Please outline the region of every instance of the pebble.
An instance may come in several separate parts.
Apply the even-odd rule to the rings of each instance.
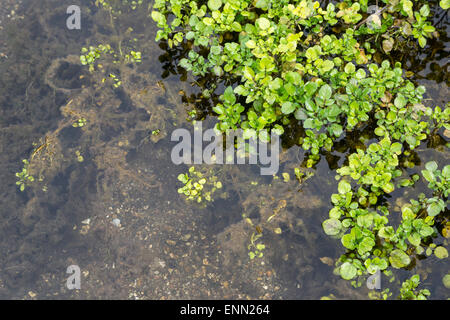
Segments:
[[[121,226],[120,221],[120,219],[116,218],[112,220],[112,224],[117,227],[120,227]]]
[[[450,130],[445,129],[443,133],[443,134],[446,138],[450,138]]]
[[[191,237],[191,235],[189,234],[185,235],[182,237],[183,242],[184,241],[188,241]]]
[[[171,240],[166,240],[166,243],[169,245],[173,246],[177,243],[175,241]]]

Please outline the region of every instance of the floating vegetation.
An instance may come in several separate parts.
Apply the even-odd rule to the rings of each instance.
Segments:
[[[178,180],[184,184],[184,186],[178,189],[178,193],[185,195],[187,200],[197,201],[196,202],[201,204],[205,200],[208,202],[214,201],[213,195],[217,190],[222,189],[222,184],[210,169],[206,174],[196,170],[197,169],[193,166],[189,168],[188,173],[178,175]]]
[[[386,200],[398,187],[413,186],[420,178],[417,174],[405,179],[401,159],[407,157],[425,141],[432,138],[441,127],[449,128],[449,109],[432,108],[423,106],[424,88],[406,79],[400,62],[380,59],[380,50],[386,53],[403,48],[413,40],[423,49],[429,40],[440,35],[429,19],[432,13],[429,4],[418,1],[382,1],[382,7],[370,6],[367,1],[345,1],[323,7],[319,2],[310,0],[292,1],[233,1],[211,0],[207,2],[186,0],[176,2],[160,0],[155,2],[151,16],[160,29],[155,39],[167,41],[169,47],[187,46],[187,55],[180,60],[178,65],[199,78],[210,76],[225,80],[227,86],[212,110],[219,120],[216,129],[224,132],[241,127],[249,137],[264,129],[274,130],[278,134],[283,134],[291,125],[301,125],[305,132],[298,141],[304,150],[310,151],[306,166],[313,167],[320,159],[320,153],[332,151],[336,140],[343,135],[350,136],[362,128],[372,128],[372,135],[379,141],[358,147],[348,157],[348,163],[337,169],[338,193],[332,195],[331,200],[334,206],[322,226],[326,234],[339,239],[348,251],[337,262],[337,273],[359,287],[363,281],[355,281],[381,271],[394,280],[391,268],[397,269],[410,267],[416,255],[434,250],[436,257],[445,258],[448,254],[445,248],[431,243],[437,236],[445,218],[448,201],[450,166],[446,165],[441,171],[435,161],[428,162],[422,174],[433,194],[429,198],[423,194],[402,207],[401,217],[392,216]],[[414,291],[419,284],[419,275],[403,283],[400,299],[425,299],[431,293],[427,290]],[[255,243],[261,235],[254,232],[249,248],[251,258],[263,255]],[[296,178],[301,182],[304,174],[295,170]],[[283,181],[290,182],[289,173],[283,173]],[[448,3],[441,1],[440,5],[444,10],[448,9]],[[380,297],[388,298],[389,294],[387,290]],[[414,163],[408,161],[408,167],[414,167]]]
[[[34,177],[30,175],[28,170],[29,164],[28,160],[27,159],[23,159],[22,161],[23,163],[23,167],[21,172],[17,172],[15,176],[19,179],[18,180],[15,184],[19,187],[20,191],[24,191],[27,184],[34,181]]]

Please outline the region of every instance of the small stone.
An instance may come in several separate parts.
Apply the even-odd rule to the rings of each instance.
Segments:
[[[116,218],[112,220],[112,224],[117,227],[120,227],[121,226],[120,219]]]
[[[320,261],[323,263],[330,266],[333,266],[334,262],[333,259],[332,259],[329,257],[322,257],[321,256]]]
[[[445,129],[443,133],[443,134],[446,138],[450,138],[450,130]]]
[[[91,218],[89,218],[84,220],[80,223],[84,224],[89,225],[91,220],[89,219]]]
[[[86,225],[82,226],[82,227],[80,231],[80,234],[84,235],[87,234],[90,228],[89,225]]]

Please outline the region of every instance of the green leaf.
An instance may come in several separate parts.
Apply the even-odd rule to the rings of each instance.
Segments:
[[[261,9],[266,10],[268,9],[269,1],[270,0],[258,0],[255,5],[255,7]]]
[[[284,133],[284,129],[281,125],[277,124],[276,124],[272,130],[271,132],[272,132],[280,136]]]
[[[383,184],[383,190],[384,192],[389,193],[393,192],[395,188],[394,189],[394,184],[389,182],[390,183],[387,183]]]
[[[331,87],[327,84],[324,84],[319,90],[319,97],[323,99],[323,100],[327,100],[331,97],[332,93],[332,91]]]
[[[208,6],[211,11],[214,11],[219,10],[222,5],[222,0],[209,0],[208,2]]]
[[[371,238],[370,237],[366,237],[359,243],[358,248],[358,253],[362,255],[363,254],[367,252],[370,252],[375,245],[375,241]]]
[[[446,179],[450,179],[450,165],[447,165],[443,168],[442,173],[442,174],[445,178]]]
[[[348,233],[350,234],[346,234],[341,238],[341,242],[345,248],[352,250],[355,249],[355,245],[356,246],[354,237],[352,233]]]
[[[435,178],[433,173],[427,170],[422,170],[421,172],[424,178],[429,182],[431,182],[435,181]]]
[[[305,112],[305,111],[301,109],[297,109],[295,113],[294,114],[294,115],[297,120],[305,120],[309,117],[308,116]]]
[[[403,251],[399,249],[396,249],[391,252],[389,259],[390,262],[393,267],[399,269],[405,267],[409,265],[411,261],[410,257]]]
[[[385,129],[382,127],[377,127],[374,131],[374,133],[378,136],[384,136],[385,134]]]
[[[395,112],[391,111],[387,114],[386,119],[390,121],[390,122],[394,122],[396,120],[397,116]]]
[[[311,129],[315,128],[314,121],[313,119],[309,118],[304,121],[303,126],[306,129]]]
[[[394,101],[394,105],[398,108],[402,108],[407,104],[407,100],[406,99],[402,94],[398,94]]]
[[[448,252],[446,248],[441,246],[439,246],[435,248],[434,253],[436,257],[440,259],[444,259],[448,257]]]
[[[424,48],[425,47],[427,42],[425,37],[421,36],[418,38],[418,40],[420,47]]]
[[[450,273],[449,273],[445,275],[442,280],[443,283],[446,288],[450,289]]]
[[[402,218],[403,220],[407,220],[414,219],[416,215],[414,213],[410,207],[409,206],[405,206],[401,208],[402,212]]]
[[[350,280],[354,278],[357,274],[357,270],[355,266],[352,264],[348,262],[344,262],[340,267],[339,271],[342,278],[346,280]]]
[[[262,30],[268,30],[266,29],[270,28],[271,23],[270,22],[267,18],[263,17],[262,17],[256,20],[256,22],[257,26]]]
[[[440,3],[441,8],[445,10],[449,9],[450,7],[450,0],[441,0]]]
[[[433,172],[437,170],[438,166],[436,162],[434,161],[430,161],[425,164],[425,168],[429,171]]]
[[[306,95],[310,97],[317,91],[318,85],[314,82],[307,82],[304,87],[304,89],[306,93]]]
[[[245,66],[243,72],[244,77],[248,80],[253,80],[255,76],[255,74],[252,68],[251,68],[247,66]]]
[[[351,186],[347,181],[343,180],[341,182],[340,180],[338,187],[338,191],[340,194],[344,194],[348,192],[351,192]]]
[[[283,114],[289,114],[295,111],[296,107],[292,102],[287,101],[282,104],[281,110]]]
[[[408,235],[408,240],[411,244],[415,246],[419,246],[421,242],[421,237],[417,232],[413,232],[409,237]]]
[[[158,11],[152,11],[151,16],[154,21],[158,23],[164,23],[165,21],[165,16]]]
[[[432,202],[427,208],[428,215],[433,217],[438,215],[442,210],[442,209],[438,202]]]
[[[246,42],[246,46],[251,49],[255,48],[256,46],[256,42],[253,40],[249,40]]]
[[[430,9],[428,5],[426,4],[422,6],[419,12],[421,16],[426,17],[429,15],[430,11]]]
[[[350,63],[347,63],[344,69],[345,73],[349,74],[353,74],[355,71],[355,65],[353,63],[349,62]]]
[[[402,144],[401,144],[397,142],[396,142],[391,145],[391,152],[396,154],[399,155],[401,154],[402,148]]]
[[[322,226],[324,230],[327,235],[332,236],[339,234],[342,228],[342,224],[341,223],[338,219],[332,218],[325,220],[322,224]]]
[[[407,136],[406,136],[405,140],[410,146],[411,147],[415,147],[417,143],[417,139],[414,137],[409,135]]]
[[[343,129],[341,125],[337,124],[333,124],[331,127],[331,129],[333,133],[336,137],[338,137],[343,133]]]
[[[331,70],[332,68],[333,70],[334,65],[333,61],[329,60],[325,60],[321,66],[321,69],[323,72],[327,72]]]
[[[234,94],[233,88],[230,85],[225,91],[223,97],[225,102],[228,104],[232,105],[236,103],[236,98]]]

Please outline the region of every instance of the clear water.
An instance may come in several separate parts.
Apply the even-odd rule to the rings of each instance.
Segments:
[[[294,168],[301,166],[306,154],[294,145],[299,133],[294,129],[284,141],[279,174],[289,172],[290,182],[259,176],[259,167],[250,165],[198,166],[199,170],[213,170],[225,187],[206,208],[186,202],[176,191],[181,186],[176,177],[189,169],[186,165],[175,166],[169,158],[174,143],[169,140],[171,132],[178,127],[192,128],[186,113],[196,105],[208,126],[212,127],[216,119],[208,115],[211,101],[198,101],[200,89],[191,86],[192,79],[175,66],[185,52],[155,42],[156,26],[148,17],[147,8],[129,13],[125,12],[114,22],[116,31],[124,32],[130,25],[137,40],[135,47],[142,52],[143,60],[138,66],[121,68],[123,87],[114,91],[76,62],[82,47],[114,42],[117,35],[111,27],[109,16],[90,1],[82,2],[82,30],[67,30],[66,25],[66,9],[74,1],[25,1],[10,19],[11,2],[7,0],[1,11],[0,48],[0,176],[0,299],[61,299],[66,298],[105,299],[225,299],[255,298],[288,299],[316,299],[333,294],[336,298],[367,299],[368,290],[364,285],[357,290],[334,274],[330,263],[344,253],[341,243],[324,235],[321,225],[331,207],[330,196],[336,190],[335,171],[360,142],[356,136],[343,138],[331,153],[322,155],[320,163],[312,170],[314,176],[300,185],[294,178]],[[426,105],[443,105],[448,101],[448,40],[445,31],[421,52],[409,51],[394,59],[401,59],[406,69],[413,72],[412,80],[427,87]],[[382,278],[382,288],[389,287],[397,295],[399,282],[415,272],[422,276],[422,287],[430,289],[434,299],[448,298],[448,291],[440,281],[448,271],[448,262],[431,257],[417,262],[412,271],[397,271],[394,284]],[[435,159],[441,166],[448,163],[449,154],[445,147],[445,138],[440,131],[440,138],[432,143],[427,140],[415,153],[416,167],[409,172],[419,172],[427,160]],[[17,187],[15,173],[21,170],[22,162],[40,145],[46,145],[34,160],[35,177],[42,175],[44,180],[20,192]],[[266,245],[262,259],[249,260],[247,246],[253,233],[258,232],[256,226],[264,231],[260,241]],[[414,189],[395,192],[389,200],[392,208],[426,190],[424,183]],[[81,270],[81,290],[68,290],[66,268],[77,264]],[[88,121],[84,128],[74,128],[66,110],[81,113]],[[447,32],[449,24],[447,16],[436,23]],[[274,210],[279,213],[273,223],[263,223]],[[243,221],[243,213],[251,218],[255,227]],[[84,162],[77,162],[77,150],[84,157]],[[281,228],[282,234],[275,234],[274,228]],[[160,130],[159,135],[151,135],[152,130]]]

